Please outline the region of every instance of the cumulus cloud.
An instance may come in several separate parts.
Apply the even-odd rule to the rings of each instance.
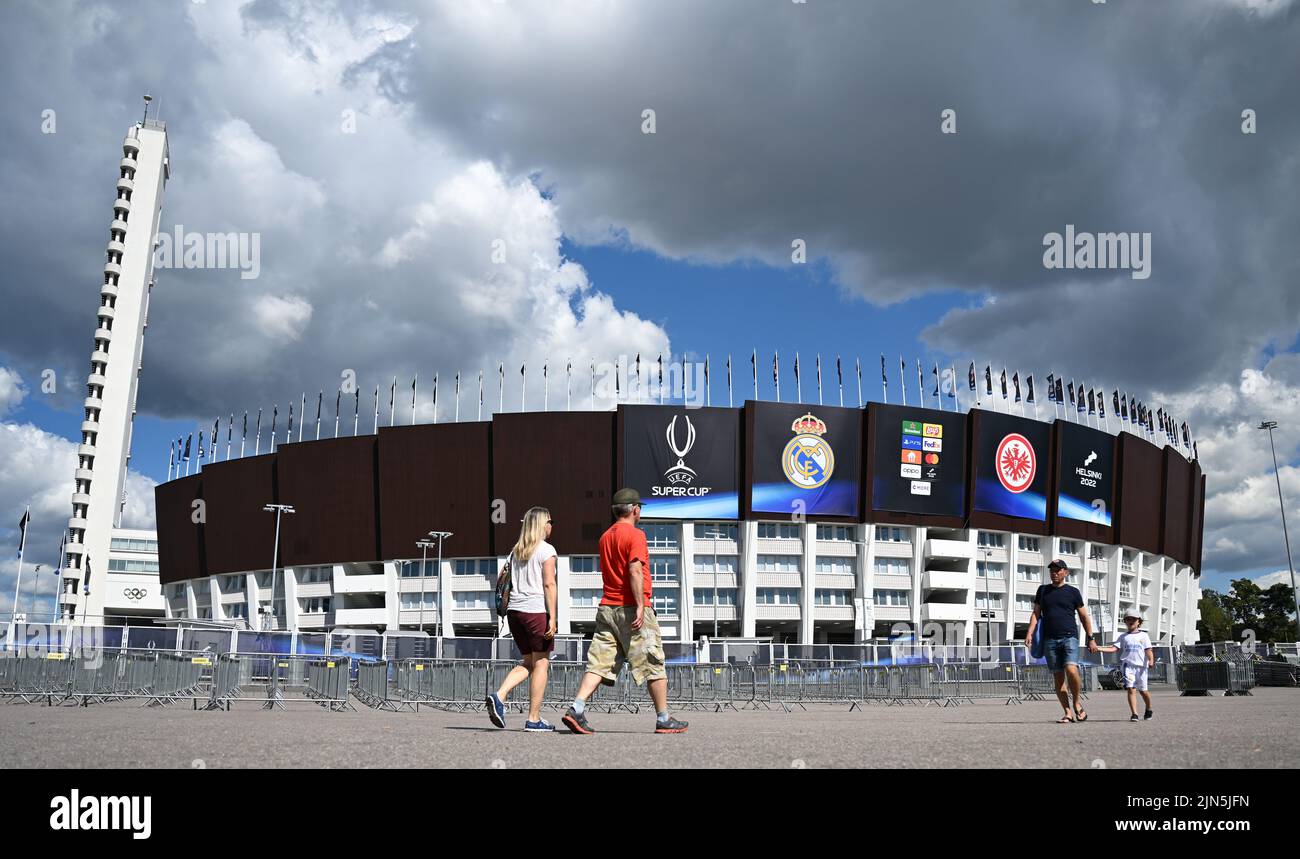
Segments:
[[[269,338],[275,339],[298,340],[310,320],[313,308],[310,303],[299,296],[286,296],[264,295],[256,298],[251,309],[251,318],[255,325]]]
[[[6,367],[0,367],[0,417],[3,417],[13,411],[26,396],[27,390],[20,375],[16,372]]]
[[[28,529],[19,607],[26,610],[53,611],[53,596],[57,591],[58,582],[53,572],[57,565],[59,543],[71,512],[72,476],[77,464],[76,443],[28,423],[0,422],[0,462],[4,463],[0,492],[0,540],[5,548],[0,567],[0,611],[7,611],[12,604],[18,569],[16,553],[19,537],[17,524],[30,504],[31,520]],[[153,501],[153,481],[131,470],[125,487],[127,503],[122,516],[123,528],[154,528]],[[44,566],[39,574],[34,571],[37,564]]]

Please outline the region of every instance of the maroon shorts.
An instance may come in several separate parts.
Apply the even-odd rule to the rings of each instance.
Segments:
[[[534,653],[551,653],[554,641],[545,637],[548,630],[548,613],[533,613],[517,612],[512,610],[507,612],[508,628],[522,656]]]

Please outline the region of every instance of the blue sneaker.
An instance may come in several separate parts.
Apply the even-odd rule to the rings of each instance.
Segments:
[[[504,704],[500,700],[494,692],[486,698],[486,703],[489,717],[492,724],[499,728],[506,728]]]
[[[526,721],[524,730],[528,732],[553,732],[557,729],[543,718],[535,722],[533,721]]]

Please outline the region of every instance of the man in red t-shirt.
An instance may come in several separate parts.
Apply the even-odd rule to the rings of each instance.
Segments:
[[[603,584],[603,596],[597,612],[596,627],[588,655],[588,667],[573,704],[562,720],[573,733],[594,734],[585,716],[586,700],[601,683],[613,686],[624,662],[630,663],[632,676],[637,684],[647,683],[656,712],[656,733],[681,733],[687,729],[687,723],[674,718],[668,713],[665,661],[661,634],[655,613],[650,604],[652,589],[646,536],[637,526],[641,511],[641,501],[635,489],[623,488],[613,495],[614,522],[598,542]]]

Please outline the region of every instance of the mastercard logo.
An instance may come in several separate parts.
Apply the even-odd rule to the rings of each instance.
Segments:
[[[928,465],[938,465],[940,457],[938,453],[926,453],[924,456],[924,463]]]

